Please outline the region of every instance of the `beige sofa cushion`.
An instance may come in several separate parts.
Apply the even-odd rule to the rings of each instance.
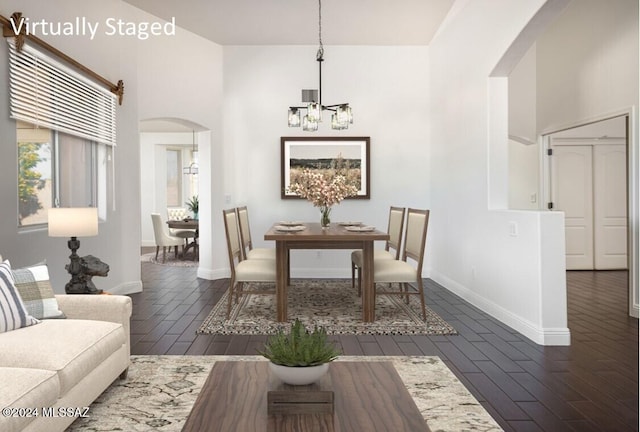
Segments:
[[[0,407],[34,409],[32,408],[53,407],[58,398],[60,387],[57,375],[54,371],[20,368],[8,368],[0,367],[0,383],[2,383],[2,390],[0,394]],[[34,420],[34,417],[29,417],[17,411],[15,416],[9,416],[1,415],[0,420],[0,430],[4,432],[17,432],[23,430],[27,424]],[[38,415],[43,414],[38,410]]]
[[[18,367],[50,370],[57,371],[60,384],[60,394],[63,395],[83,378],[112,354],[126,343],[126,337],[122,325],[105,321],[73,320],[45,320],[38,325],[0,334],[0,366]]]

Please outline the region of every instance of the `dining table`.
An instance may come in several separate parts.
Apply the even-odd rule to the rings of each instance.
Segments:
[[[187,243],[183,252],[183,259],[186,259],[187,253],[189,249],[193,249],[193,260],[195,261],[199,259],[198,241],[199,233],[199,220],[195,219],[187,218],[189,219],[172,220],[168,220],[167,223],[168,227],[173,229],[190,230],[194,230],[195,234],[192,241]]]
[[[372,227],[360,224],[332,223],[327,227],[322,227],[320,223],[306,222],[280,222],[272,225],[264,235],[264,241],[275,241],[276,259],[276,290],[275,294],[276,306],[276,319],[279,323],[288,321],[287,300],[287,294],[290,277],[289,255],[291,250],[300,249],[361,249],[363,253],[363,266],[360,270],[362,277],[362,322],[375,322],[375,291],[373,273],[373,247],[375,241],[389,241],[389,235]]]

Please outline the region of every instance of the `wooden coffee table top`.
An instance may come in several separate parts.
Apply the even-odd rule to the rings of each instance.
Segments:
[[[226,361],[215,363],[186,421],[183,431],[205,432],[221,431],[283,432],[330,431],[334,432],[393,431],[429,432],[428,427],[401,379],[391,362],[334,362],[330,365],[329,372],[318,385],[334,390],[334,414],[267,414],[267,391],[284,387],[280,380],[270,373],[268,361]]]

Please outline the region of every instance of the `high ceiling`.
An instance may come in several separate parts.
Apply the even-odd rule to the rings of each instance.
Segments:
[[[176,25],[221,45],[314,45],[318,43],[318,1],[312,0],[124,0],[128,3],[165,20],[175,17]],[[323,0],[322,5],[322,43],[330,45],[428,45],[453,4],[455,0]]]

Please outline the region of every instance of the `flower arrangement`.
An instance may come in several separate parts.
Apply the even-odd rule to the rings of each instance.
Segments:
[[[309,169],[304,169],[299,175],[296,183],[292,183],[288,190],[312,202],[315,207],[330,207],[341,202],[345,197],[357,195],[358,190],[354,185],[347,183],[346,178],[341,175],[336,175],[329,178],[323,174]]]
[[[343,169],[334,167],[340,166],[340,157],[337,163],[333,164],[334,168],[322,172],[318,170],[304,169],[296,176],[295,181],[290,184],[288,191],[296,194],[312,203],[315,207],[319,207],[322,214],[321,219],[321,223],[324,228],[330,224],[330,217],[331,207],[339,203],[347,197],[357,195],[358,189],[356,185],[347,180],[347,176],[343,174]]]

